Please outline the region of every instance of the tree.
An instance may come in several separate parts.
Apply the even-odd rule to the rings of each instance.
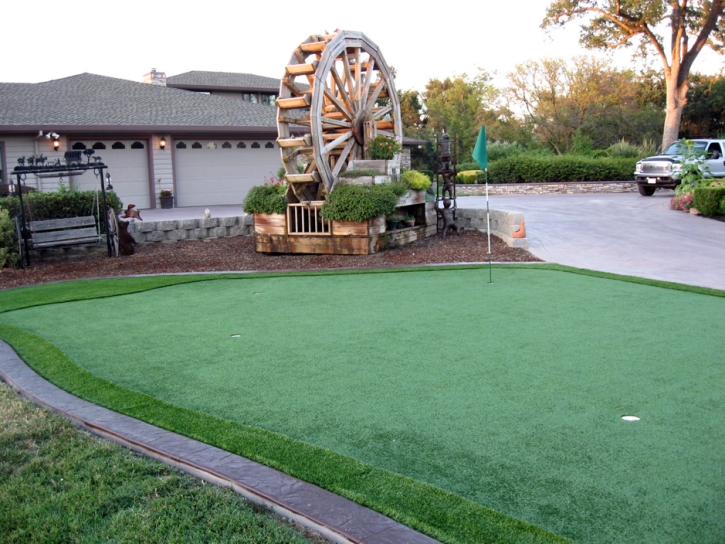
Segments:
[[[662,62],[666,85],[666,112],[662,142],[663,148],[677,140],[683,109],[687,102],[688,79],[693,63],[704,46],[708,44],[716,51],[721,52],[725,43],[725,27],[718,27],[717,23],[722,18],[725,0],[554,0],[549,7],[541,27],[561,26],[577,18],[587,19],[582,25],[581,43],[587,48],[614,49],[639,43],[643,52],[648,47],[653,49]],[[664,24],[669,26],[670,38],[669,51],[665,46],[663,37],[658,34],[659,26]]]
[[[426,121],[424,117],[423,104],[419,92],[415,90],[407,90],[405,91],[398,91],[402,122],[404,135],[410,137],[419,137],[420,131],[425,127]]]
[[[694,73],[690,79],[690,88],[688,92],[688,102],[683,112],[680,136],[686,138],[709,137],[722,137],[725,133],[725,76],[708,76]]]
[[[428,128],[437,131],[445,131],[456,138],[458,155],[461,159],[469,157],[475,145],[480,128],[487,120],[487,110],[486,105],[492,103],[496,96],[496,91],[490,82],[490,77],[485,71],[480,71],[478,75],[470,80],[466,74],[443,80],[432,79],[427,83],[423,98]]]
[[[540,61],[530,61],[516,67],[515,71],[509,74],[509,97],[523,109],[526,122],[545,145],[560,154],[578,147],[580,151],[585,147],[605,148],[623,138],[631,141],[652,135],[651,108],[643,109],[640,103],[642,87],[633,72],[611,69],[607,62],[590,57],[578,57],[569,62],[559,59],[544,59]],[[661,123],[661,117],[657,117],[655,121]]]

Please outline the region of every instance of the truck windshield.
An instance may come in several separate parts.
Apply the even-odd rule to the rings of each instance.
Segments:
[[[682,154],[680,142],[675,142],[664,151],[663,155],[680,155]],[[705,151],[707,143],[699,141],[693,141],[694,149],[701,151]]]

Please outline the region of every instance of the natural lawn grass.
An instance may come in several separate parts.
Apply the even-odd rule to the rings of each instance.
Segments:
[[[565,272],[549,267],[495,269],[493,285],[487,285],[487,269],[415,271],[404,273],[250,277],[172,286],[110,298],[44,306],[0,314],[0,322],[16,325],[59,346],[71,360],[118,387],[82,374],[58,352],[33,337],[6,327],[0,333],[43,374],[82,395],[169,427],[222,444],[363,502],[452,543],[491,540],[548,539],[546,535],[475,505],[486,506],[581,542],[719,542],[725,534],[722,466],[725,461],[722,390],[724,384],[722,325],[725,310],[722,292],[640,281],[635,282]],[[0,305],[21,292],[27,304],[54,300],[64,290],[47,288],[33,303],[32,289],[0,294]],[[643,417],[639,423],[625,423],[618,417],[629,412]],[[164,403],[126,392],[120,387],[149,394]],[[118,292],[139,290],[128,281]]]
[[[259,544],[297,543],[312,542],[267,512],[247,503],[232,490],[209,485],[163,465],[76,429],[71,423],[22,399],[4,383],[0,382],[0,541],[8,543],[85,542],[243,542]]]

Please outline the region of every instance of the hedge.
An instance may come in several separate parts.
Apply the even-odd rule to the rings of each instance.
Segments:
[[[553,156],[536,156],[521,154],[515,156],[502,159],[491,164],[488,170],[489,182],[494,183],[541,182],[609,181],[629,181],[634,180],[634,172],[637,159],[631,158],[601,158],[597,159],[573,155]]]
[[[692,203],[692,207],[696,208],[703,216],[709,216],[721,214],[725,211],[725,187],[695,187]]]
[[[36,191],[32,191],[23,196],[23,202],[27,220],[36,221],[93,215],[98,220],[97,209],[102,208],[102,195],[93,190],[85,191],[63,190],[57,192],[47,193]],[[20,215],[20,202],[18,197],[14,196],[0,198],[0,208],[8,211],[10,219]],[[114,191],[106,191],[106,203],[115,210],[116,214],[120,214],[122,210],[122,203]],[[102,232],[105,232],[104,221],[99,221]],[[95,201],[96,197],[99,203],[97,208]]]

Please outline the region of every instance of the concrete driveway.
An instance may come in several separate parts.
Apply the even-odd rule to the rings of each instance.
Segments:
[[[494,209],[524,213],[530,252],[543,260],[571,266],[714,288],[725,290],[725,223],[668,209],[674,191],[658,191],[651,197],[643,197],[638,194],[593,194],[490,196],[490,207]],[[458,204],[460,208],[486,208],[485,197],[459,197]]]

